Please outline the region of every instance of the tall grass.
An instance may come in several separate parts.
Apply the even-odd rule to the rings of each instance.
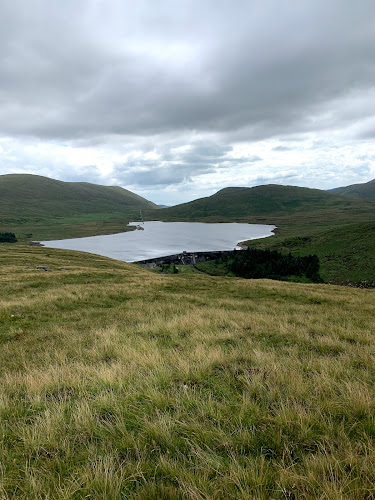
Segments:
[[[308,285],[190,275],[164,276],[145,271],[136,266],[72,252],[39,248],[5,247],[0,250],[0,276],[2,284],[0,299],[0,417],[0,499],[81,499],[161,498],[165,499],[296,498],[362,499],[374,497],[375,427],[374,292],[321,285]],[[52,272],[37,271],[36,265],[48,265]]]

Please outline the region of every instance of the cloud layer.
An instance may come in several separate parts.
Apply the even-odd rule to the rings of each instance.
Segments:
[[[373,27],[375,5],[373,1],[350,2],[317,0],[313,2],[248,1],[192,0],[152,2],[144,1],[67,0],[63,2],[42,0],[5,0],[0,5],[0,173],[23,171],[39,173],[66,180],[82,180],[123,185],[158,202],[175,203],[207,194],[226,185],[252,185],[259,182],[279,182],[325,188],[366,181],[374,176],[375,158],[371,141],[375,135],[375,31]]]

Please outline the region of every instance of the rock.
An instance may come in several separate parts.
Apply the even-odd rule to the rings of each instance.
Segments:
[[[46,266],[37,266],[36,269],[41,270],[43,270],[48,272],[51,270]]]

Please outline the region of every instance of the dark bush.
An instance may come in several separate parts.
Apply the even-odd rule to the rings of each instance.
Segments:
[[[319,258],[315,255],[310,255],[302,257],[294,256],[290,254],[283,254],[277,251],[252,249],[248,248],[247,250],[235,251],[231,255],[223,256],[219,263],[224,263],[228,270],[240,277],[247,278],[266,278],[280,280],[284,280],[290,278],[302,278],[308,281],[319,282],[323,281],[319,274]]]
[[[0,242],[2,242],[13,243],[17,241],[15,234],[12,232],[0,232]]]

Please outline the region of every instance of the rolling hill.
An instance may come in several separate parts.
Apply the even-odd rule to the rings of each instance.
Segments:
[[[247,242],[247,245],[258,248],[276,250],[300,256],[315,254],[319,257],[321,266],[320,273],[324,280],[336,284],[350,284],[362,287],[375,287],[375,276],[374,272],[375,266],[375,222],[363,222],[354,224],[349,224],[316,233],[282,238],[274,238]]]
[[[328,191],[331,193],[339,195],[362,199],[375,199],[375,179],[365,183],[355,184],[344,187],[335,188]]]
[[[115,186],[102,186],[84,182],[65,182],[45,177],[28,174],[9,174],[0,176],[0,219],[11,217],[60,217],[73,216],[91,213],[102,213],[125,212],[136,209],[149,208],[158,208],[155,204],[125,189]]]
[[[306,228],[326,226],[371,220],[375,211],[375,202],[368,200],[357,200],[327,192],[322,190],[280,185],[263,185],[250,188],[244,187],[231,187],[223,189],[211,196],[176,206],[158,210],[158,217],[164,220],[182,220],[231,221],[240,221],[256,223],[267,223],[281,225],[284,232],[300,231],[302,227]]]

